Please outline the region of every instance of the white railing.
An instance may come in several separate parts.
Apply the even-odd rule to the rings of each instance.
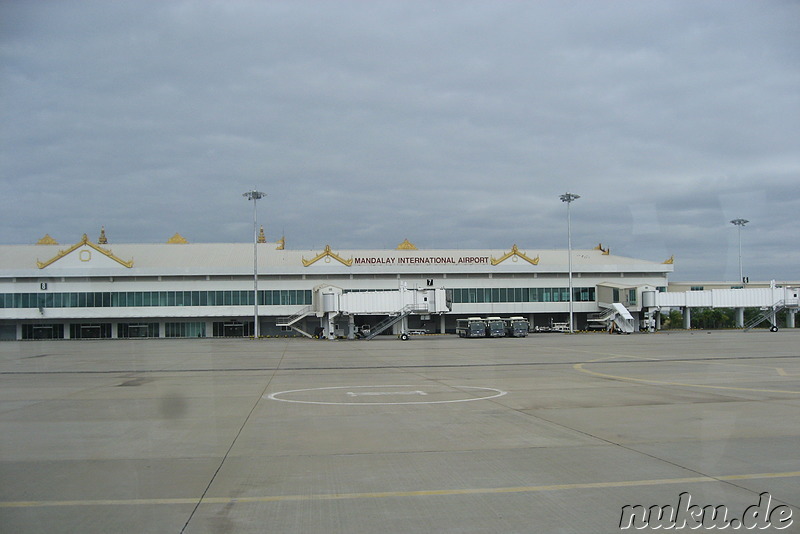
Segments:
[[[290,326],[314,311],[313,306],[306,306],[299,311],[292,315],[288,317],[284,317],[280,318],[276,321],[276,326]]]

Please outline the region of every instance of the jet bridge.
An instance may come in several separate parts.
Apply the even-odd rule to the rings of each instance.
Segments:
[[[769,321],[771,325],[770,330],[774,332],[778,330],[776,315],[782,311],[791,310],[790,323],[793,327],[794,315],[798,309],[800,289],[791,287],[776,287],[773,281],[770,288],[717,289],[700,291],[674,292],[664,292],[646,296],[645,300],[652,303],[652,309],[671,308],[682,308],[684,312],[684,327],[689,328],[691,312],[691,308],[733,308],[739,310],[746,308],[758,308],[763,312],[747,325],[743,324],[743,312],[737,317],[738,325],[747,331],[765,321]]]
[[[364,334],[365,339],[371,339],[390,327],[400,323],[400,334],[402,339],[408,339],[407,316],[412,315],[439,315],[451,311],[451,303],[445,288],[419,288],[409,289],[403,285],[397,291],[354,291],[346,292],[341,288],[331,285],[321,285],[314,288],[312,304],[299,310],[292,316],[278,319],[277,325],[288,327],[308,337],[313,336],[300,327],[301,320],[312,315],[319,318],[322,335],[328,339],[334,339],[338,334],[349,339],[356,338],[355,317],[360,316],[386,316],[381,321]],[[336,320],[346,318],[348,324],[345,332],[336,329]]]
[[[721,289],[679,292],[659,292],[653,286],[627,286],[605,282],[597,286],[597,304],[602,309],[599,313],[588,315],[589,328],[602,328],[620,333],[630,333],[641,327],[645,327],[650,331],[656,330],[656,317],[664,309],[682,309],[684,319],[684,328],[690,328],[692,308],[731,308],[737,310],[737,326],[747,331],[765,321],[770,322],[772,332],[778,331],[777,314],[785,310],[789,310],[788,323],[790,327],[794,327],[794,316],[798,309],[798,287],[777,287],[773,281],[770,287],[760,288]],[[747,324],[744,324],[744,308],[759,308],[761,313]],[[628,312],[643,313],[644,317],[643,322],[638,316],[633,316]]]

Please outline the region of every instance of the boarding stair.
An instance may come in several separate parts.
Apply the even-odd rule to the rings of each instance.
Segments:
[[[629,334],[635,332],[635,320],[625,306],[620,303],[612,303],[609,307],[602,311],[588,317],[588,323],[596,329],[598,325],[610,332]]]
[[[296,323],[307,316],[315,312],[314,307],[312,306],[306,306],[299,311],[292,315],[287,317],[279,317],[276,321],[276,325],[280,327],[288,327],[306,337],[313,338],[313,336],[307,332],[296,326]]]
[[[589,329],[600,330],[607,330],[609,321],[613,320],[613,316],[618,312],[613,307],[609,308],[606,308],[599,312],[587,315],[587,325]]]
[[[785,300],[782,300],[775,303],[773,306],[761,308],[762,313],[757,316],[744,325],[744,332],[746,332],[761,324],[763,321],[767,320],[771,323],[770,331],[774,332],[778,331],[777,320],[777,314],[786,309],[787,307]]]
[[[366,340],[370,340],[406,317],[416,312],[427,312],[428,309],[426,305],[410,304],[390,315],[385,319],[370,329],[370,333],[365,338]]]

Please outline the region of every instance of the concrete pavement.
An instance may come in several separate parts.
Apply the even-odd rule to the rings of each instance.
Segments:
[[[774,505],[790,505],[795,523],[782,532],[800,532],[800,332],[776,332],[681,332],[631,336],[539,334],[522,339],[462,339],[452,336],[329,342],[293,339],[245,340],[220,339],[2,342],[0,351],[0,532],[335,533],[617,533],[623,505],[678,505],[679,493],[690,492],[693,504],[727,506],[729,517],[738,517],[768,491]]]

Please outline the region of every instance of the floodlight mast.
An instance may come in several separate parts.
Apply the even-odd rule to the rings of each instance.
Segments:
[[[733,224],[738,227],[738,245],[739,249],[738,253],[739,267],[739,279],[742,284],[744,284],[744,281],[742,265],[742,251],[741,232],[741,228],[751,221],[742,218],[738,218],[730,221]]]
[[[568,192],[559,196],[560,200],[567,203],[568,225],[568,286],[569,295],[568,299],[569,307],[569,331],[571,335],[574,331],[573,312],[573,294],[572,271],[572,260],[571,237],[571,227],[570,206],[571,202],[581,197],[579,195]]]
[[[253,288],[254,308],[254,328],[253,332],[255,341],[259,339],[258,306],[258,264],[257,245],[258,241],[257,224],[257,201],[267,194],[254,189],[246,192],[241,196],[253,201],[253,229],[254,235],[253,270],[254,290]]]

